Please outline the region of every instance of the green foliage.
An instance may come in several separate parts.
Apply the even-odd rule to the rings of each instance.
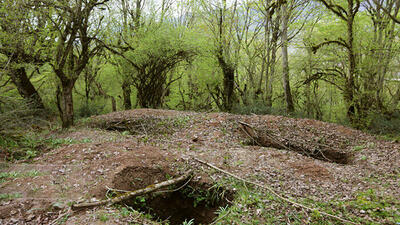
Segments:
[[[9,200],[19,198],[23,197],[22,196],[22,194],[20,193],[0,193],[0,201],[5,200]]]
[[[194,199],[194,207],[196,207],[200,204],[204,204],[207,207],[212,207],[222,200],[226,194],[224,189],[219,183],[215,184],[211,187],[205,190],[198,188],[190,186],[185,187],[182,191],[183,194],[188,197]]]
[[[100,211],[102,212],[98,212],[97,214],[97,218],[102,222],[106,222],[110,219],[108,213],[106,212]]]
[[[370,189],[366,191],[358,193],[355,200],[351,202],[351,205],[356,208],[363,211],[363,212],[368,214],[372,217],[389,218],[391,222],[400,221],[400,203],[398,200],[386,197],[385,198],[378,196],[375,190]]]
[[[267,106],[264,101],[257,100],[257,101],[252,102],[249,104],[245,105],[235,104],[232,110],[233,113],[240,114],[247,114],[245,115],[256,114],[258,115],[263,114],[271,114],[272,108]]]
[[[24,134],[21,130],[21,134],[16,134],[12,136],[0,136],[0,148],[4,149],[5,157],[6,159],[11,161],[16,160],[26,159],[30,159],[34,158],[43,152],[57,147],[66,144],[79,143],[73,139],[67,138],[65,139],[48,137],[46,138],[42,137],[40,133],[38,134],[28,132]],[[83,142],[88,142],[88,139],[84,139]]]
[[[194,219],[190,219],[189,221],[185,220],[182,224],[183,225],[193,225],[194,223]]]
[[[84,118],[89,117],[95,115],[99,115],[105,112],[106,102],[106,100],[102,99],[97,100],[99,101],[91,101],[89,104],[83,103],[79,105],[78,104],[77,114],[76,112],[77,118]]]
[[[23,173],[14,171],[8,172],[4,172],[0,173],[0,183],[4,182],[8,179],[13,178],[11,179],[18,178],[23,177],[21,178],[28,177],[33,177],[40,176],[43,174],[39,171],[35,170],[31,170]]]
[[[399,133],[400,135],[400,112],[396,110],[396,112],[389,116],[381,115],[383,114],[374,113],[369,115],[369,119],[370,123],[369,124],[368,131],[375,134],[383,135],[387,135],[387,137],[390,137],[395,139],[399,139],[400,138]]]

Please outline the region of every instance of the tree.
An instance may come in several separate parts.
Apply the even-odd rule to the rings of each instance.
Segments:
[[[121,11],[123,18],[122,17],[123,29],[120,34],[120,38],[119,43],[120,41],[123,47],[127,47],[126,50],[130,49],[134,49],[128,45],[127,41],[134,37],[141,25],[141,18],[142,12],[144,5],[144,0],[137,0],[131,3],[134,5],[130,5],[128,1],[124,0],[121,0]],[[127,110],[132,108],[131,97],[131,90],[132,80],[130,79],[131,75],[127,74],[122,74],[123,79],[122,86],[124,107],[126,111]]]
[[[278,6],[279,2],[267,1],[261,1],[259,8],[263,15],[264,34],[263,41],[262,50],[260,55],[262,63],[261,62],[260,77],[259,86],[257,92],[260,94],[263,77],[265,76],[265,102],[268,107],[272,107],[273,87],[273,80],[275,73],[276,69],[277,57],[278,43],[281,32],[280,33],[281,13],[276,13]]]
[[[235,90],[235,73],[237,66],[234,61],[231,47],[232,39],[234,36],[234,20],[238,19],[236,13],[238,2],[234,1],[233,5],[229,9],[226,0],[222,0],[215,4],[210,2],[202,1],[202,7],[205,15],[204,19],[212,33],[215,49],[214,54],[222,71],[223,77],[223,86],[222,90],[217,86],[216,88],[218,96],[221,96],[222,100],[222,104],[218,103],[217,97],[214,97],[219,108],[224,111],[230,111],[236,98],[234,90]]]
[[[0,21],[0,49],[0,53],[7,56],[8,60],[3,69],[6,69],[7,73],[10,77],[12,82],[16,87],[20,95],[26,100],[30,102],[32,101],[37,108],[44,109],[42,100],[37,90],[29,79],[27,72],[27,67],[33,67],[33,71],[31,77],[35,72],[39,71],[38,68],[48,61],[47,53],[45,49],[48,45],[44,35],[46,32],[46,25],[44,16],[35,4],[30,5],[21,0],[15,1],[6,0],[0,3],[1,14]],[[38,21],[35,23],[32,21]]]
[[[371,20],[373,28],[372,36],[363,55],[362,67],[363,77],[362,85],[363,89],[362,101],[362,105],[367,111],[370,107],[384,113],[392,110],[387,110],[392,106],[384,104],[384,83],[390,70],[390,63],[396,56],[398,48],[395,43],[395,39],[398,33],[395,28],[396,21],[392,20],[389,14],[397,15],[400,8],[400,2],[392,0],[386,1],[384,5],[382,0],[375,3],[375,0],[364,1],[364,7],[367,9],[368,15]],[[388,14],[384,12],[390,12]]]
[[[289,77],[289,71],[288,50],[288,30],[289,16],[290,18],[289,12],[287,8],[287,3],[283,3],[281,7],[282,21],[282,37],[281,35],[282,41],[282,53],[283,79],[283,84],[285,99],[287,112],[290,113],[294,112],[294,105],[290,86]]]
[[[61,87],[58,87],[57,101],[63,128],[67,128],[74,124],[74,116],[72,92],[76,81],[88,63],[90,58],[94,56],[101,50],[102,46],[95,41],[100,28],[102,18],[94,18],[93,13],[96,9],[105,4],[109,0],[78,0],[74,2],[67,2],[59,0],[53,1],[41,1],[44,7],[50,12],[54,11],[54,14],[49,15],[48,18],[52,25],[53,29],[57,31],[54,40],[54,56],[51,65],[56,75],[59,79]]]
[[[346,50],[347,54],[348,66],[348,70],[346,74],[345,84],[343,90],[343,95],[345,102],[347,106],[347,116],[353,126],[358,127],[360,126],[361,119],[364,115],[364,111],[363,113],[361,107],[356,91],[359,89],[359,85],[357,82],[357,78],[358,74],[357,69],[356,53],[354,47],[354,21],[360,7],[360,0],[346,0],[347,5],[343,7],[341,4],[332,2],[331,0],[317,0],[320,2],[330,11],[346,24],[346,39],[340,38],[337,40],[328,40],[321,43],[313,47],[313,51],[315,52],[321,47],[327,45],[334,44],[338,45],[342,47]]]
[[[132,68],[131,77],[133,84],[137,90],[137,99],[139,107],[148,108],[158,108],[162,106],[170,85],[181,77],[173,79],[167,79],[167,75],[182,62],[187,61],[191,61],[196,52],[195,47],[189,44],[186,40],[187,37],[178,33],[175,29],[166,25],[155,25],[141,29],[135,36],[134,50],[127,51],[124,55],[129,61],[125,64],[131,64]]]

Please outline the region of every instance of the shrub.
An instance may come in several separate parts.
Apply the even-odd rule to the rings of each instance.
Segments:
[[[369,116],[369,124],[368,128],[369,132],[374,133],[372,134],[386,135],[392,137],[399,136],[400,134],[400,112],[398,111],[397,111],[388,116],[376,113],[371,113]]]

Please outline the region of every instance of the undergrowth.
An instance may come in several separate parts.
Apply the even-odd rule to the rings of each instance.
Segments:
[[[66,144],[70,144],[77,143],[77,141],[69,138],[62,139],[60,138],[47,137],[43,137],[43,135],[29,132],[29,133],[16,134],[12,136],[0,136],[0,148],[2,151],[2,157],[8,161],[21,160],[26,160],[31,159],[36,157],[42,153],[60,146]]]
[[[353,199],[344,201],[339,199],[328,201],[318,201],[308,198],[297,199],[296,201],[308,207],[318,209],[311,212],[301,208],[297,208],[286,202],[279,199],[274,195],[266,191],[251,187],[242,183],[233,180],[231,184],[237,192],[234,200],[232,206],[218,209],[218,217],[215,221],[215,224],[293,224],[344,224],[342,221],[322,215],[320,212],[328,213],[356,223],[365,224],[393,224],[400,223],[400,202],[394,197],[383,197],[378,195],[376,191],[371,189],[366,191],[357,193]]]

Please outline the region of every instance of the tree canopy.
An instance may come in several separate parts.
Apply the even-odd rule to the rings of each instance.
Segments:
[[[377,117],[385,121],[396,119],[400,116],[399,109],[400,93],[398,61],[399,47],[399,2],[392,0],[318,0],[314,1],[294,0],[236,0],[200,1],[182,0],[178,1],[164,0],[86,0],[66,1],[60,0],[6,1],[0,3],[0,61],[1,69],[0,97],[16,97],[35,102],[36,107],[59,114],[64,128],[73,125],[74,115],[83,116],[136,107],[163,108],[191,110],[217,110],[240,113],[268,113],[289,114],[348,124],[358,128],[372,128]]]

